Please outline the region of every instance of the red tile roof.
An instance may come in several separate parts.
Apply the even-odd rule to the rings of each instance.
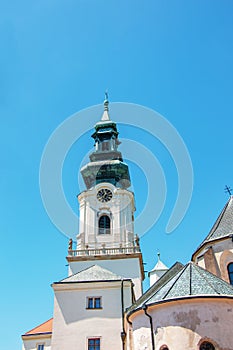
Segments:
[[[26,336],[40,334],[45,334],[52,333],[53,318],[52,318],[47,321],[43,323],[29,331],[24,334]]]

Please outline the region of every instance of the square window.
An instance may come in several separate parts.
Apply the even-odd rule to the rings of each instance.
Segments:
[[[88,341],[88,350],[100,350],[100,338],[89,338]]]
[[[87,309],[100,309],[102,308],[101,301],[101,297],[87,297]]]
[[[38,345],[37,346],[37,350],[44,350],[44,344],[40,344]]]

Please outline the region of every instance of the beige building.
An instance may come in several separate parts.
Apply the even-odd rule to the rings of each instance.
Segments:
[[[80,208],[80,221],[76,249],[74,249],[72,239],[69,243],[67,258],[69,266],[68,277],[53,284],[54,296],[54,309],[53,318],[23,335],[23,350],[147,350],[233,350],[232,324],[233,320],[233,197],[231,197],[208,235],[192,256],[192,261],[184,266],[177,261],[169,270],[158,257],[158,261],[150,273],[150,288],[143,293],[142,284],[144,277],[143,261],[138,238],[134,231],[134,195],[130,190],[130,177],[128,167],[118,149],[119,144],[117,126],[109,117],[108,100],[105,100],[103,117],[95,126],[95,130],[92,136],[95,142],[95,148],[90,157],[90,162],[80,170],[87,188],[78,197]]]

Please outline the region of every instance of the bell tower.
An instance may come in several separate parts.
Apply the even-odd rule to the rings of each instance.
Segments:
[[[95,264],[108,269],[121,276],[133,279],[135,287],[135,293],[136,297],[140,296],[142,292],[141,283],[144,278],[142,255],[140,249],[138,236],[134,232],[134,213],[135,209],[134,194],[128,188],[131,186],[128,166],[123,160],[121,152],[117,149],[120,143],[116,123],[111,120],[109,116],[109,106],[108,97],[106,93],[104,104],[104,111],[101,120],[96,123],[94,132],[92,136],[95,143],[95,148],[89,157],[91,161],[80,170],[87,189],[78,195],[78,199],[80,207],[80,212],[79,233],[77,236],[77,243],[76,250],[72,250],[70,244],[67,259],[69,263],[70,275],[78,272]]]

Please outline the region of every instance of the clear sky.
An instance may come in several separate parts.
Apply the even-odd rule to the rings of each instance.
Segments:
[[[156,253],[160,249],[162,261],[169,266],[178,260],[184,263],[190,260],[192,253],[206,236],[228,198],[224,191],[225,185],[233,186],[232,138],[233,122],[233,2],[229,0],[156,0],[138,1],[75,0],[4,1],[0,3],[0,53],[1,165],[1,287],[1,348],[5,350],[21,349],[20,335],[51,317],[53,310],[53,295],[50,284],[65,277],[67,273],[66,260],[68,238],[59,232],[51,222],[44,209],[40,195],[39,180],[40,159],[45,145],[52,132],[71,115],[85,108],[102,103],[105,89],[109,91],[110,101],[135,103],[154,109],[172,123],[182,137],[189,151],[194,171],[194,184],[192,200],[188,212],[179,227],[169,235],[164,232],[177,195],[177,175],[174,163],[168,153],[160,143],[123,125],[119,125],[120,137],[134,139],[152,149],[162,166],[167,182],[167,197],[164,210],[157,224],[140,239],[147,271],[156,264]],[[77,210],[76,195],[80,192],[77,175],[81,159],[80,154],[86,154],[91,148],[93,143],[88,132],[70,151],[64,164],[63,179],[64,190],[71,207]],[[131,164],[131,175],[136,198],[137,210],[141,210],[146,199],[146,187],[138,179],[144,176],[136,166]]]

